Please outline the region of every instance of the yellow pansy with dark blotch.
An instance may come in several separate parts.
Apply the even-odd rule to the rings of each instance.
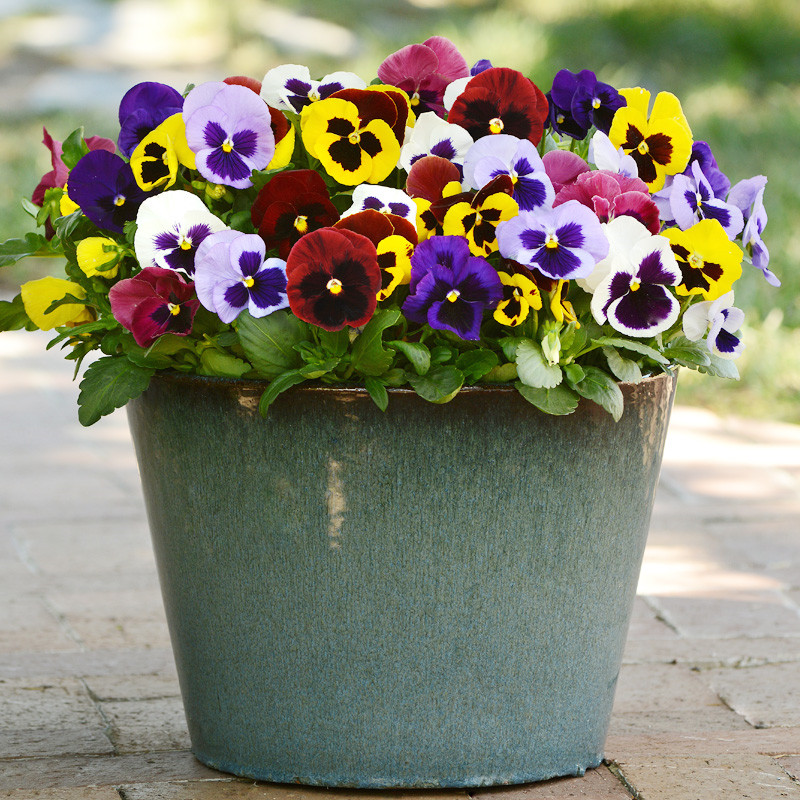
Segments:
[[[695,294],[701,294],[705,300],[715,300],[730,291],[734,282],[741,277],[743,253],[742,249],[730,240],[721,224],[715,219],[703,219],[685,231],[675,228],[665,230],[662,235],[668,239],[682,274],[682,281],[676,288],[677,295],[685,296]]]
[[[381,119],[362,120],[357,105],[347,100],[331,97],[306,106],[301,116],[301,131],[303,142],[309,154],[318,159],[328,175],[342,185],[353,186],[363,183],[377,183],[387,178],[395,167],[399,158],[400,146],[389,123]]]
[[[158,188],[170,188],[175,182],[179,166],[185,166],[191,169],[196,169],[195,154],[189,149],[186,139],[185,126],[181,112],[169,117],[145,137],[137,146],[131,155],[130,163],[136,182],[143,190],[148,191]]]
[[[377,254],[378,264],[381,270],[382,286],[376,298],[380,301],[384,300],[391,296],[398,286],[410,284],[411,271],[411,257],[414,251],[414,244],[404,237],[398,234],[394,234],[381,240],[377,246]]]
[[[558,322],[576,323],[576,327],[580,328],[574,308],[571,302],[565,298],[569,288],[570,281],[566,280],[559,280],[550,297],[550,309],[553,315]]]
[[[504,174],[495,178],[474,195],[464,195],[465,199],[452,205],[445,214],[442,227],[445,235],[459,235],[466,239],[473,255],[486,256],[498,249],[496,230],[499,223],[512,218],[519,213],[519,206],[512,196],[513,182],[509,175]]]
[[[539,310],[542,306],[541,294],[537,285],[531,278],[521,272],[511,273],[499,271],[498,274],[503,285],[503,299],[498,303],[493,316],[496,321],[505,326],[514,327],[522,323],[528,316],[530,309]]]
[[[615,148],[620,148],[634,159],[638,169],[638,177],[646,183],[651,193],[658,191],[663,188],[666,176],[678,174],[687,167],[693,144],[692,133],[677,97],[667,92],[661,92],[656,96],[652,111],[648,117],[650,92],[640,88],[620,90],[620,94],[626,99],[628,105],[616,110],[608,136]]]

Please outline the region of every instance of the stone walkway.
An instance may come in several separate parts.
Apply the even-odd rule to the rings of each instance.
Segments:
[[[723,421],[703,411],[676,408],[607,748],[607,764],[583,777],[513,788],[442,792],[337,792],[253,783],[210,771],[191,757],[125,416],[122,411],[88,429],[79,428],[70,367],[54,352],[44,353],[47,335],[1,334],[0,341],[0,800],[298,800],[480,797],[484,800],[625,800],[704,800],[800,798],[800,428],[763,422]]]

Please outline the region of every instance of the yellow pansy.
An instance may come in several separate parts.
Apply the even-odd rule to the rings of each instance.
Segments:
[[[106,237],[89,237],[79,241],[76,250],[76,255],[78,266],[88,277],[99,276],[105,278],[113,278],[118,274],[119,246],[114,240]]]
[[[541,309],[542,305],[541,294],[536,284],[529,278],[522,274],[511,274],[503,272],[497,272],[503,285],[503,298],[498,304],[494,312],[494,319],[502,325],[513,327],[519,325],[526,319],[531,308],[535,310]]]
[[[131,154],[130,165],[137,183],[143,190],[148,191],[158,187],[169,188],[175,183],[178,168],[182,165],[192,169],[196,168],[195,155],[187,143],[183,116],[180,112],[169,117],[145,137]]]
[[[21,296],[26,314],[35,325],[43,331],[63,326],[74,326],[93,321],[94,315],[88,307],[79,303],[67,303],[59,306],[48,314],[47,309],[56,301],[70,295],[80,300],[86,297],[85,290],[78,284],[65,279],[46,277],[21,284]]]

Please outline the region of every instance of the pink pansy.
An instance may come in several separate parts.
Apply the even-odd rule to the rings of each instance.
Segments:
[[[542,159],[546,172],[552,183],[556,194],[566,185],[573,183],[579,175],[590,170],[589,165],[579,155],[568,151],[555,150],[545,153]]]
[[[616,217],[624,215],[632,216],[646,226],[652,234],[659,234],[660,222],[658,208],[651,198],[646,184],[638,178],[631,178],[605,170],[580,173],[573,183],[565,185],[558,191],[553,206],[558,206],[570,200],[576,200],[593,210],[601,222],[607,222]]]
[[[441,117],[444,117],[443,95],[448,84],[457,79],[468,77],[470,73],[467,63],[454,44],[444,37],[435,36],[428,39],[423,43],[406,46],[386,58],[378,69],[378,76],[383,83],[395,86],[406,92],[411,99],[412,109],[417,115],[431,110]]]

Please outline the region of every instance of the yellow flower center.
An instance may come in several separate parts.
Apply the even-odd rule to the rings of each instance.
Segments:
[[[117,195],[114,199],[114,202],[113,200],[115,206],[120,207],[125,204],[125,197],[121,195]]]
[[[243,278],[242,283],[246,286],[244,287],[250,288],[253,286],[255,282],[253,277],[251,276],[246,276],[248,277]]]
[[[307,216],[301,215],[295,218],[294,227],[299,233],[304,234],[308,231],[308,227]]]
[[[230,153],[233,149],[233,145],[230,139],[226,139],[221,146],[221,149],[226,153]]]
[[[547,235],[545,243],[545,247],[548,249],[557,249],[559,245],[557,236],[553,232]]]
[[[311,102],[315,102],[320,99],[320,95],[318,89],[313,89],[308,93],[308,97]]]
[[[692,253],[687,260],[689,264],[692,268],[698,269],[702,269],[704,265],[704,259],[698,254]]]
[[[326,287],[331,294],[336,295],[340,294],[343,290],[342,283],[339,279],[335,278],[331,278],[326,285]]]
[[[420,102],[420,98],[419,93],[415,91],[411,97],[410,100],[410,104],[413,106],[417,106]]]
[[[601,107],[601,103],[600,99],[596,98],[594,98],[592,102],[592,106],[595,110]]]
[[[646,140],[643,140],[636,148],[640,154],[645,155],[649,154],[649,147]]]
[[[502,132],[504,128],[504,124],[501,118],[494,118],[490,120],[489,127],[490,133],[494,134],[498,134]]]
[[[639,281],[635,279],[633,279],[630,284],[630,289],[633,293],[634,292],[639,290],[641,285]]]
[[[181,237],[180,244],[180,249],[186,251],[191,249],[192,245],[191,239],[185,237]]]
[[[176,316],[180,313],[181,309],[179,304],[168,303],[168,309],[171,315]]]
[[[460,296],[460,291],[456,289],[452,289],[446,294],[446,299],[451,303],[456,301]]]
[[[348,136],[348,139],[351,144],[358,144],[360,141],[360,135],[357,131],[352,133]]]
[[[564,123],[565,119],[565,117],[562,113],[558,113],[556,116],[556,120],[559,125]]]

